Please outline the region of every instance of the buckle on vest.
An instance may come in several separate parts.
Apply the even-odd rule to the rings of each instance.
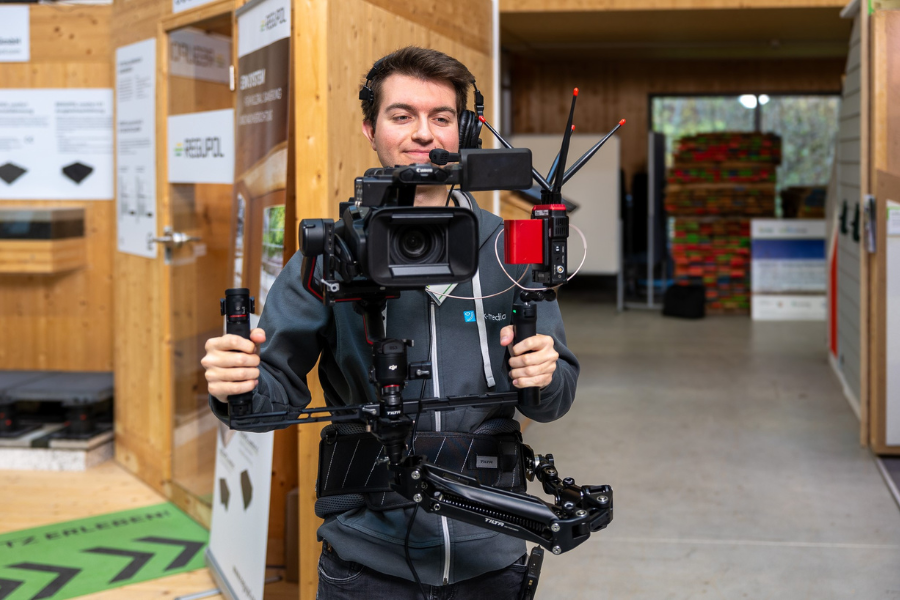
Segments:
[[[322,439],[325,444],[332,445],[337,441],[338,435],[337,429],[332,427],[324,430],[324,436]]]

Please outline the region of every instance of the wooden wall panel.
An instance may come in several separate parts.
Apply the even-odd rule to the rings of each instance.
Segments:
[[[887,333],[886,326],[887,296],[886,209],[886,200],[895,196],[900,188],[900,161],[896,156],[900,139],[900,108],[895,100],[900,92],[900,10],[878,10],[871,17],[870,43],[871,57],[869,106],[870,110],[868,138],[869,146],[869,188],[876,196],[877,216],[877,253],[869,260],[868,299],[871,312],[868,321],[868,342],[869,354],[865,365],[870,376],[869,400],[870,404],[870,440],[873,451],[879,454],[900,455],[900,445],[888,446],[886,440],[887,366],[886,361]]]
[[[69,272],[51,275],[0,274],[0,327],[4,332],[0,347],[0,369],[112,371],[113,341],[112,319],[113,303],[112,279],[115,208],[112,200],[90,201],[0,201],[2,207],[22,206],[27,207],[50,206],[77,207],[85,209],[86,266]],[[31,6],[31,61],[27,63],[0,63],[0,88],[112,88],[109,45],[111,6]]]
[[[572,87],[580,88],[575,122],[580,133],[606,134],[622,117],[628,122],[618,133],[622,141],[622,165],[626,173],[626,185],[630,187],[631,175],[647,168],[647,148],[646,135],[649,125],[649,95],[654,94],[718,94],[754,92],[840,92],[845,59],[770,61],[664,61],[642,60],[574,61],[562,64],[514,58],[511,67],[513,133],[562,133],[568,114]]]
[[[466,14],[467,29],[459,29],[447,19],[431,19],[428,8],[408,0],[390,3],[379,0],[333,0],[329,2],[294,3],[294,55],[296,136],[296,219],[336,215],[338,203],[353,194],[353,179],[378,162],[361,131],[362,114],[357,96],[365,74],[377,58],[403,46],[412,44],[436,48],[458,58],[473,72],[481,89],[492,90],[490,30],[491,4],[486,0],[464,0],[453,5],[454,14]],[[317,426],[298,427],[300,511],[300,598],[314,597],[317,583],[317,563],[320,547],[316,540],[316,530],[321,522],[313,511],[319,432]],[[323,405],[315,368],[309,375],[314,405]]]
[[[162,260],[152,260],[115,251],[114,284],[115,305],[114,320],[115,342],[114,366],[116,377],[115,403],[116,460],[159,492],[166,493],[165,483],[172,477],[172,417],[168,327],[169,293]],[[117,0],[113,5],[111,43],[113,62],[116,48],[156,37],[161,19],[171,12],[171,3],[163,0]],[[157,46],[157,105],[162,108],[165,99],[165,49]],[[165,121],[157,118],[157,148],[165,148]],[[157,193],[162,192],[161,181],[165,181],[165,164],[158,164]],[[157,234],[161,234],[164,221],[159,219]]]

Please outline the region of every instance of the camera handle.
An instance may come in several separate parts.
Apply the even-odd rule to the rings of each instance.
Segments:
[[[225,298],[220,299],[220,312],[225,317],[227,334],[237,335],[246,339],[250,339],[250,315],[255,309],[255,298],[251,297],[247,288],[234,288],[225,290]],[[229,420],[235,416],[240,417],[248,415],[252,412],[252,405],[253,391],[227,397]]]
[[[556,292],[552,289],[546,290],[520,290],[519,299],[513,304],[512,315],[512,323],[515,327],[515,335],[513,343],[517,344],[522,341],[537,334],[536,326],[537,320],[537,302],[546,300],[551,301],[556,299]],[[517,389],[519,399],[518,404],[527,407],[537,407],[540,403],[540,388],[535,387]]]

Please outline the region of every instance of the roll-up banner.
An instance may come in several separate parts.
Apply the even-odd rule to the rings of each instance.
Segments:
[[[257,315],[262,313],[268,291],[283,265],[283,248],[288,159],[290,32],[290,0],[264,0],[244,6],[238,15],[238,71],[236,79],[237,97],[235,131],[236,151],[234,211],[234,286],[249,288],[256,301]]]
[[[261,313],[267,292],[283,265],[284,214],[287,182],[290,40],[290,0],[253,0],[236,11],[239,61],[236,80],[237,98],[234,138],[235,153],[233,230],[234,287],[247,287],[256,298],[257,315]],[[210,541],[206,554],[206,562],[223,595],[230,600],[263,600],[272,458],[275,435],[228,431],[223,426],[217,439],[216,470]],[[259,316],[251,315],[251,323],[255,326]]]

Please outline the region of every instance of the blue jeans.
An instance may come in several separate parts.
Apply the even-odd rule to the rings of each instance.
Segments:
[[[345,561],[325,543],[318,566],[319,578],[316,600],[425,600],[418,585],[414,582],[380,573],[355,562]],[[518,600],[527,567],[527,554],[505,569],[487,573],[472,579],[445,586],[424,586],[428,600]]]

